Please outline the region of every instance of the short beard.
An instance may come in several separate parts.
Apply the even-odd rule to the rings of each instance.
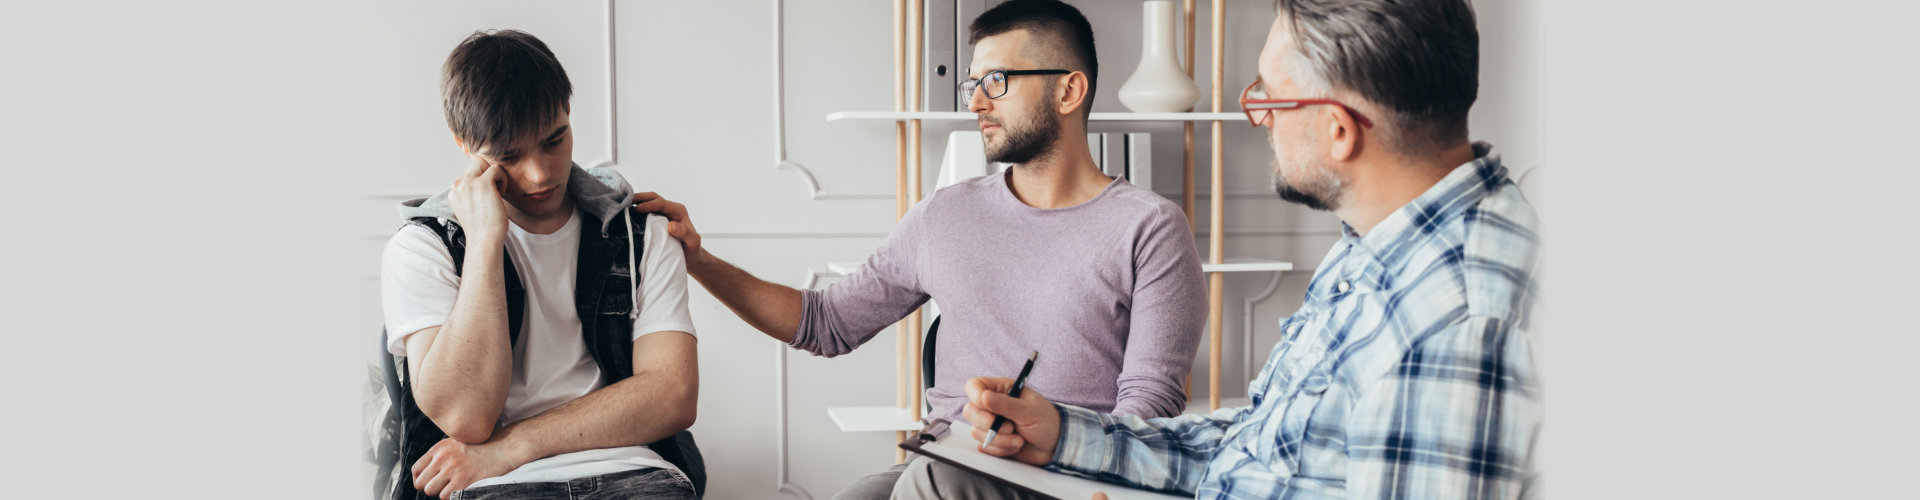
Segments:
[[[1333,211],[1339,208],[1340,195],[1344,187],[1344,180],[1322,165],[1316,163],[1302,147],[1289,152],[1291,164],[1307,173],[1307,178],[1291,183],[1281,174],[1283,167],[1277,158],[1272,164],[1272,184],[1276,192],[1281,199],[1306,206],[1311,209],[1323,211]],[[1272,139],[1269,133],[1270,144]]]
[[[1018,123],[994,123],[1002,126],[1003,139],[999,148],[988,147],[985,152],[989,162],[1016,164],[1024,164],[1049,157],[1053,152],[1060,131],[1060,117],[1049,110],[1042,102],[1029,111],[1029,118]]]

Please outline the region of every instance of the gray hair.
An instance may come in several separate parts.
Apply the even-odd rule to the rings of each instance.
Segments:
[[[1303,63],[1289,69],[1297,81],[1309,90],[1323,92],[1336,89],[1350,91],[1386,110],[1389,115],[1379,120],[1386,130],[1389,146],[1404,152],[1426,151],[1467,141],[1467,115],[1477,96],[1478,36],[1473,9],[1467,0],[1275,0],[1274,9],[1287,23],[1295,56]]]

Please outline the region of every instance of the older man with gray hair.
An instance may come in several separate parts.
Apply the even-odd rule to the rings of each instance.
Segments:
[[[1029,387],[1017,400],[1006,395],[1011,379],[970,379],[965,415],[980,438],[997,415],[1011,420],[984,452],[1112,483],[1203,498],[1519,498],[1539,495],[1534,449],[1541,423],[1541,393],[1527,334],[1537,242],[1536,217],[1489,144],[1468,141],[1467,116],[1477,92],[1478,38],[1472,9],[1465,0],[1279,0],[1255,80],[1240,99],[1253,125],[1268,127],[1276,158],[1272,169],[1279,197],[1333,213],[1344,223],[1344,236],[1319,265],[1301,309],[1279,323],[1283,336],[1249,390],[1253,405],[1201,415],[1151,419],[1107,414],[1049,401]]]

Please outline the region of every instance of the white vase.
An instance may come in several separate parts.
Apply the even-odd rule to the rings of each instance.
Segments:
[[[1175,18],[1173,2],[1164,0],[1145,1],[1143,7],[1142,56],[1139,65],[1132,76],[1121,86],[1118,97],[1125,106],[1135,112],[1182,112],[1190,109],[1199,96],[1199,90],[1186,74],[1177,57],[1174,26]]]

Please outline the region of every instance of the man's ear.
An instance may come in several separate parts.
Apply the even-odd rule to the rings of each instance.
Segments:
[[[1359,124],[1354,115],[1349,110],[1342,106],[1325,106],[1332,120],[1328,121],[1328,136],[1331,143],[1329,153],[1330,157],[1337,161],[1346,161],[1355,157],[1362,146]]]
[[[1088,80],[1084,73],[1076,71],[1065,76],[1060,84],[1055,86],[1056,112],[1063,115],[1079,112],[1092,104],[1087,101],[1088,95]]]
[[[456,134],[453,138],[457,148],[461,151],[464,156],[468,158],[472,158],[473,154]]]

